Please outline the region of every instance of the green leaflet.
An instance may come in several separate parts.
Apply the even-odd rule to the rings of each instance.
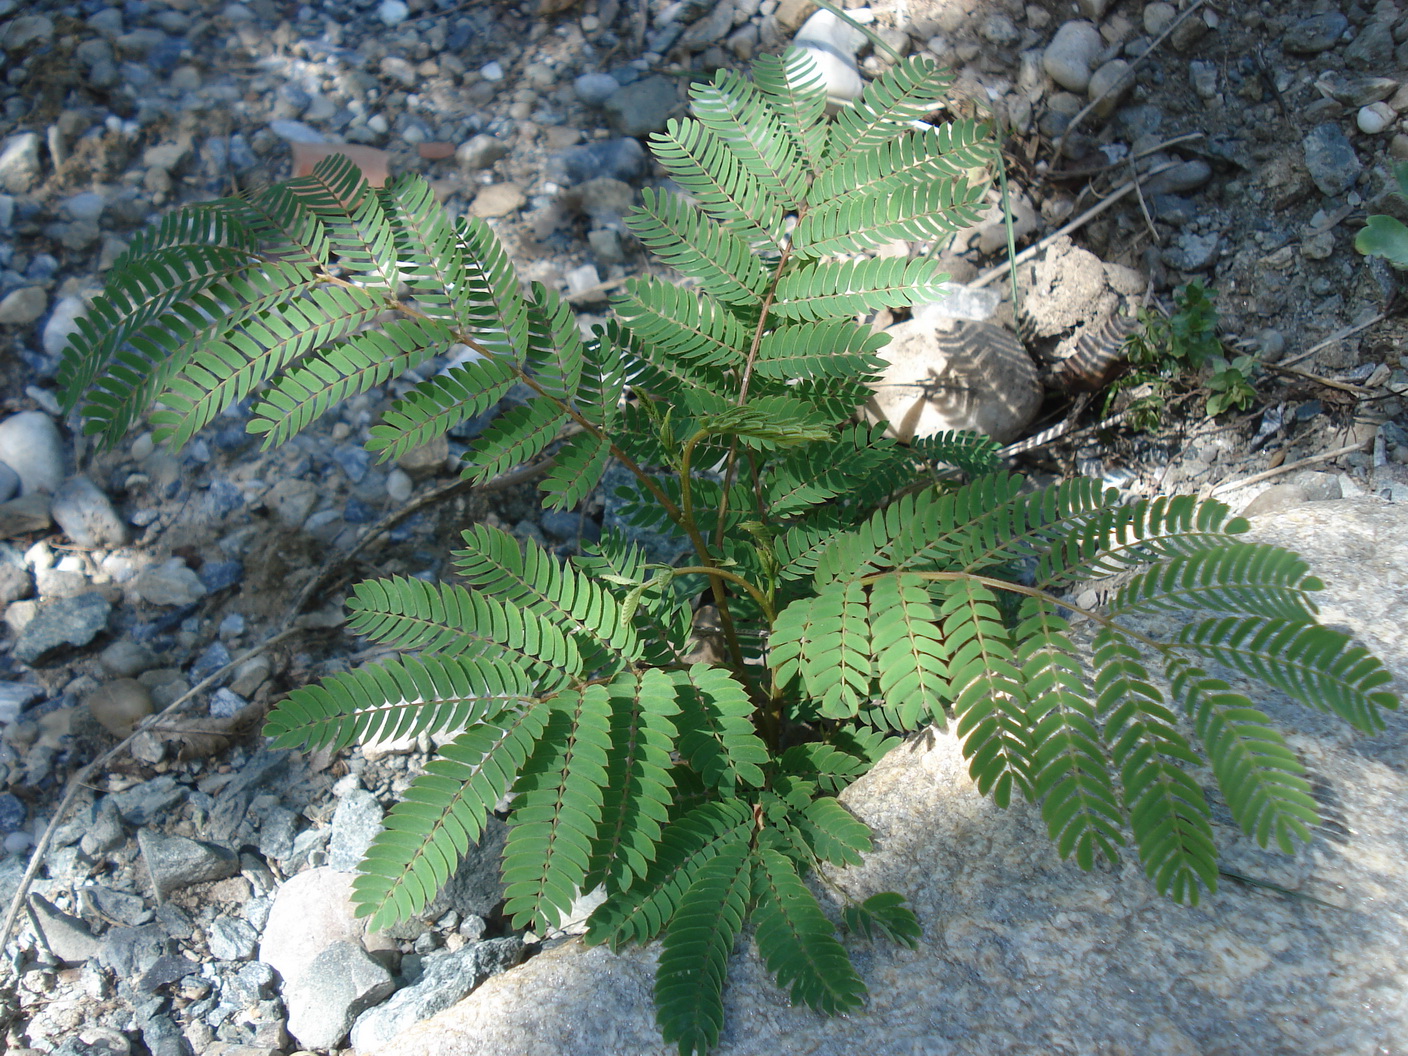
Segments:
[[[944,704],[948,693],[948,672],[938,612],[931,602],[923,581],[913,575],[899,575],[881,577],[873,586],[868,602],[873,651],[877,662],[879,695],[894,712],[900,729],[916,730],[933,721],[942,721]]]

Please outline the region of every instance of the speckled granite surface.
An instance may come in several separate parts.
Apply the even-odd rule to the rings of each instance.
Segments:
[[[1392,716],[1387,732],[1373,739],[1354,736],[1336,720],[1261,696],[1312,770],[1328,821],[1314,843],[1292,859],[1264,852],[1223,825],[1226,866],[1320,898],[1338,909],[1231,883],[1195,910],[1159,899],[1135,865],[1089,875],[1058,861],[1032,808],[1000,811],[973,791],[954,740],[941,734],[898,749],[845,795],[850,806],[876,830],[877,850],[863,867],[838,873],[832,879],[857,896],[888,888],[908,894],[926,929],[918,951],[861,947],[856,958],[872,994],[864,1012],[834,1021],[788,1005],[750,952],[736,955],[728,1002],[723,1056],[900,1056],[1062,1056],[1070,1053],[1097,1056],[1336,1056],[1408,1053],[1408,717]],[[621,956],[569,943],[490,981],[464,1002],[406,1033],[383,1056],[666,1054],[653,1025],[650,998],[655,952],[635,950]],[[1255,537],[1299,549],[1329,586],[1320,599],[1323,619],[1361,635],[1408,686],[1408,507],[1366,502],[1320,503],[1276,514],[1255,526]]]

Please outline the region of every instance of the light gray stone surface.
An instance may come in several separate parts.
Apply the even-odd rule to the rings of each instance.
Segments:
[[[925,928],[918,951],[857,945],[856,962],[872,993],[863,1012],[831,1020],[788,1005],[749,950],[734,955],[720,1056],[1054,1053],[1136,1053],[1142,1056],[1230,1056],[1249,1053],[1312,1056],[1401,1052],[1408,1033],[1408,899],[1403,852],[1408,840],[1408,721],[1395,714],[1378,738],[1354,737],[1340,722],[1260,693],[1258,699],[1289,732],[1321,791],[1327,822],[1313,844],[1292,859],[1264,851],[1226,825],[1219,825],[1226,866],[1332,903],[1334,908],[1228,882],[1196,909],[1162,900],[1135,864],[1088,874],[1056,858],[1037,811],[1023,806],[1001,811],[974,791],[953,736],[944,733],[900,747],[843,797],[875,830],[876,850],[861,867],[832,875],[854,897],[893,889],[909,896]],[[652,1021],[651,989],[656,949],[612,953],[572,942],[491,979],[465,1001],[376,1050],[379,1056],[466,1056],[470,1053],[666,1056]],[[1408,518],[1403,507],[1367,501],[1322,503],[1280,512],[1254,525],[1254,537],[1298,548],[1328,585],[1320,600],[1323,620],[1362,635],[1398,675],[1400,693],[1408,670]]]
[[[228,848],[179,836],[165,836],[145,830],[138,832],[138,842],[159,902],[172,892],[193,884],[217,880],[236,875],[239,871],[239,857]]]
[[[394,944],[378,935],[366,936],[366,918],[356,918],[351,900],[353,875],[325,867],[304,871],[280,886],[263,933],[258,958],[274,968],[287,984],[296,981],[322,951],[337,942],[360,942],[374,950],[391,949]]]
[[[21,494],[28,495],[38,491],[51,492],[58,488],[64,477],[65,449],[54,421],[41,411],[24,411],[13,415],[0,422],[0,459],[19,476],[21,484]]]
[[[357,942],[336,942],[321,952],[298,979],[285,985],[283,993],[288,1010],[288,1031],[304,1048],[329,1049],[337,1047],[350,1029],[357,1015],[380,1001],[394,990],[394,982],[386,968],[371,957]]]

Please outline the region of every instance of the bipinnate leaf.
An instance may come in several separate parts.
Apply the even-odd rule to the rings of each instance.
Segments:
[[[596,843],[597,857],[590,876],[603,876],[609,890],[623,890],[645,874],[655,858],[663,826],[668,823],[673,779],[670,756],[678,733],[674,719],[680,710],[670,678],[662,671],[648,670],[641,672],[623,672],[607,686],[611,709],[610,743],[601,823]]]
[[[656,856],[645,876],[623,892],[610,895],[589,917],[585,941],[591,945],[608,943],[614,951],[631,942],[646,942],[656,937],[666,927],[700,869],[727,848],[749,839],[754,822],[750,807],[740,799],[703,802],[672,822],[663,832]]]
[[[728,970],[728,959],[748,913],[752,867],[747,843],[735,839],[698,870],[685,892],[664,936],[654,987],[657,1022],[666,1043],[677,1043],[681,1056],[703,1055],[717,1044],[724,1020],[722,993]]]
[[[854,106],[841,109],[833,125],[827,149],[827,162],[833,166],[845,161],[852,155],[910,129],[911,125],[935,110],[945,101],[953,76],[929,58],[914,57],[897,65],[866,85]]]
[[[353,886],[358,916],[369,916],[368,929],[376,932],[412,918],[426,906],[453,873],[469,846],[480,839],[486,818],[512,784],[544,728],[548,708],[542,705],[501,713],[494,721],[477,724],[444,746],[388,814],[383,827],[367,851]]]
[[[827,99],[826,83],[819,67],[809,51],[793,46],[781,56],[760,55],[754,65],[754,80],[758,88],[768,99],[780,125],[791,141],[801,164],[814,177],[823,167],[828,128],[825,118]]]
[[[1249,699],[1180,657],[1170,657],[1165,662],[1175,696],[1190,714],[1226,801],[1237,823],[1264,848],[1274,839],[1284,854],[1292,852],[1297,841],[1307,842],[1319,818],[1302,765],[1263,712],[1254,707]]]
[[[349,673],[333,676],[315,685],[295,690],[268,716],[264,735],[273,737],[276,748],[302,746],[339,750],[353,743],[376,745],[425,734],[438,735],[490,718],[506,709],[534,701],[533,678],[508,660],[426,656],[367,665]]]
[[[408,451],[423,444],[489,409],[512,387],[515,376],[510,365],[505,361],[480,358],[468,360],[416,385],[384,414],[381,422],[371,427],[366,447],[370,452],[379,454],[381,462],[399,458]]]
[[[1202,763],[1178,729],[1178,721],[1153,683],[1138,650],[1120,633],[1102,627],[1094,640],[1093,683],[1096,707],[1104,723],[1104,731],[1120,781],[1120,796],[1145,872],[1162,894],[1196,905],[1203,889],[1213,893],[1217,886],[1217,859],[1209,808],[1201,788],[1187,770]]]
[[[903,573],[880,578],[872,586],[869,598],[869,617],[880,695],[897,720],[901,730],[917,730],[935,720],[942,721],[944,704],[949,690],[947,666],[938,613],[921,578]]]
[[[922,929],[916,916],[904,903],[904,897],[894,892],[883,892],[872,896],[859,903],[847,903],[842,910],[842,926],[845,931],[861,935],[870,941],[880,936],[913,949],[917,948]]]
[[[1187,611],[1196,613],[1225,612],[1303,622],[1312,621],[1316,608],[1307,594],[1308,566],[1299,556],[1281,548],[1263,544],[1232,541],[1220,548],[1173,555],[1134,575],[1120,587],[1106,611],[1112,616],[1141,611]]]
[[[753,893],[757,903],[752,917],[757,927],[755,939],[759,954],[781,987],[788,991],[793,1002],[803,1002],[820,1013],[835,1014],[860,1008],[868,991],[812,893],[798,876],[794,862],[777,851],[762,847],[754,851]]]
[[[556,925],[575,900],[588,873],[594,843],[601,820],[610,740],[611,703],[607,689],[593,684],[578,692],[566,693],[544,704],[551,709],[541,738],[521,770],[514,786],[516,797],[504,854],[505,913],[516,927],[530,926],[541,933]]]
[[[796,600],[780,613],[772,629],[769,663],[781,683],[799,675],[808,694],[819,703],[824,717],[845,719],[856,714],[869,689],[871,678],[871,642],[863,586],[855,580],[831,584],[815,596]]]
[[[817,859],[837,866],[860,865],[863,861],[863,854],[872,849],[871,835],[868,827],[848,811],[834,798],[822,797],[811,800],[800,812],[794,812],[790,820]]]
[[[790,747],[782,754],[781,765],[786,773],[813,781],[820,788],[835,795],[867,772],[874,763],[871,759],[836,746],[819,742],[808,742]]]
[[[768,747],[757,735],[752,724],[753,705],[742,685],[725,669],[705,663],[698,663],[668,673],[675,684],[681,709],[679,751],[708,786],[732,795],[747,787],[762,787],[766,780],[761,768],[769,759]]]
[[[540,485],[544,508],[552,510],[569,510],[577,506],[600,482],[610,460],[610,442],[599,433],[583,432],[573,436],[557,451],[552,466]]]

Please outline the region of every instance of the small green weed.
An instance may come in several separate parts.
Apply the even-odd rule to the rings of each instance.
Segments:
[[[1361,230],[1355,241],[1355,248],[1363,255],[1381,257],[1394,267],[1401,270],[1408,270],[1408,226],[1393,217],[1381,214],[1376,214],[1369,217],[1365,227]],[[1408,200],[1408,161],[1395,166],[1394,175],[1399,187],[1399,194]]]
[[[1215,293],[1194,280],[1175,293],[1175,311],[1169,316],[1146,309],[1140,311],[1140,327],[1127,340],[1127,356],[1131,369],[1111,388],[1106,404],[1107,411],[1119,393],[1139,389],[1126,410],[1133,427],[1148,431],[1158,426],[1169,398],[1181,391],[1191,391],[1190,381],[1206,373],[1196,384],[1207,391],[1206,412],[1214,416],[1230,409],[1246,409],[1256,397],[1250,380],[1257,364],[1254,356],[1243,354],[1229,359],[1217,334],[1218,315],[1213,300]]]

